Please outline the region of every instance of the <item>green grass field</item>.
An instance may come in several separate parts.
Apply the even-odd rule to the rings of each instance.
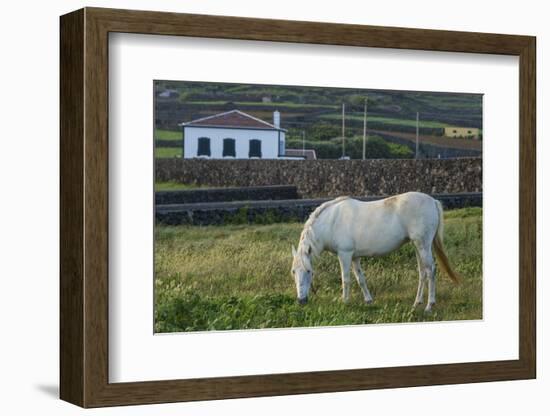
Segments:
[[[156,147],[155,150],[155,157],[158,158],[168,158],[181,157],[182,155],[182,148],[180,147]]]
[[[210,101],[186,101],[186,104],[190,105],[199,106],[203,105],[210,107],[213,105],[224,106],[230,104],[230,103],[237,108],[240,106],[248,106],[274,108],[284,107],[291,108],[318,108],[335,109],[339,108],[339,105],[329,104],[320,104],[314,103],[310,104],[306,103],[286,102],[272,102],[250,101],[238,101],[232,102],[216,100]]]
[[[422,308],[412,310],[418,279],[414,249],[410,243],[390,255],[378,258],[366,258],[362,260],[370,290],[374,297],[374,304],[364,304],[358,284],[353,280],[351,302],[345,305],[341,300],[341,286],[337,257],[325,252],[314,263],[316,294],[310,294],[310,302],[304,306],[297,305],[293,279],[290,274],[291,260],[291,245],[297,244],[302,227],[302,223],[290,223],[265,225],[185,226],[157,226],[155,232],[155,332],[165,332],[300,327],[428,321],[482,319],[482,211],[478,207],[445,212],[445,245],[450,261],[463,278],[461,285],[455,285],[445,276],[437,273],[437,303],[432,314],[424,314]]]
[[[402,119],[378,116],[368,116],[368,122],[374,122],[386,124],[389,126],[395,125],[400,126],[416,127],[416,120],[412,119]],[[443,128],[448,126],[448,124],[435,121],[423,120],[419,120],[419,128]],[[332,120],[341,120],[341,114],[336,113],[320,116],[321,119]],[[363,114],[359,115],[347,114],[346,119],[352,120],[363,121]]]
[[[181,131],[173,131],[169,130],[155,129],[154,137],[158,140],[168,141],[172,141],[180,143],[182,139],[182,135]],[[174,145],[180,145],[178,144],[174,143],[176,144]]]
[[[183,190],[196,189],[198,188],[205,189],[209,187],[190,184],[186,184],[170,181],[166,182],[162,182],[158,181],[156,182],[155,183],[155,191],[160,191]]]

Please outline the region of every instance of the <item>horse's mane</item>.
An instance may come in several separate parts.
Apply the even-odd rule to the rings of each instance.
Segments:
[[[303,262],[309,262],[310,256],[316,257],[320,254],[322,247],[318,246],[313,227],[314,224],[321,214],[328,208],[344,200],[350,199],[350,196],[343,196],[332,200],[325,202],[316,208],[310,215],[304,226],[303,230],[301,234],[298,249],[298,253]],[[310,265],[304,264],[309,267],[310,269]]]

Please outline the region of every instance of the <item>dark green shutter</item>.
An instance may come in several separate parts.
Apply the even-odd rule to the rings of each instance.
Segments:
[[[234,157],[236,157],[235,143],[235,139],[231,138],[225,138],[223,141],[223,149],[222,156],[225,157],[229,156]]]
[[[262,157],[261,146],[261,141],[257,139],[251,139],[249,143],[249,158],[252,157],[256,157],[260,158]]]
[[[211,156],[210,143],[210,139],[205,137],[202,137],[198,139],[198,147],[197,156]]]

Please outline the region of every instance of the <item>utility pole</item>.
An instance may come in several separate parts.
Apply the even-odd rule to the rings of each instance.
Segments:
[[[416,116],[416,144],[415,159],[418,159],[419,157],[419,114],[417,111]]]
[[[342,160],[345,156],[345,103],[342,103]]]
[[[364,116],[363,135],[363,142],[362,155],[362,159],[365,160],[366,158],[366,151],[367,131],[367,97],[365,97],[364,110]]]

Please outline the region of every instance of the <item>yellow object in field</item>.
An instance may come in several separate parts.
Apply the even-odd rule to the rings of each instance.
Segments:
[[[445,127],[445,136],[447,137],[464,138],[479,139],[480,133],[480,129],[471,127]]]

